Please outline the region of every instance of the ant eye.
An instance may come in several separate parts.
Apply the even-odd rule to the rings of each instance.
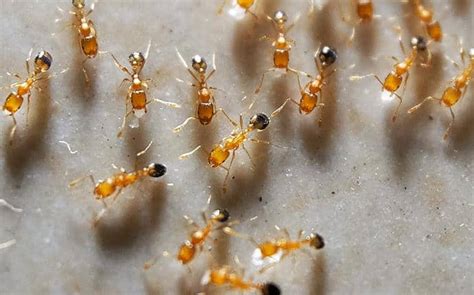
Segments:
[[[167,170],[166,166],[165,166],[162,164],[157,163],[153,163],[148,166],[149,170],[148,175],[149,173],[149,176],[157,178],[162,176],[166,174]]]
[[[260,130],[263,130],[269,125],[270,121],[267,115],[263,113],[259,113],[255,115],[250,119],[250,124],[251,124],[256,128]]]
[[[281,10],[279,10],[275,12],[274,17],[274,21],[280,24],[285,23],[287,20],[287,16],[285,12]]]
[[[211,215],[211,219],[220,222],[227,222],[230,217],[230,216],[229,212],[225,209],[216,209]]]
[[[310,245],[316,249],[320,249],[324,248],[325,244],[323,237],[318,234],[311,234],[309,237],[310,241]]]
[[[34,62],[35,64],[36,65],[34,66],[42,72],[48,71],[51,66],[52,62],[52,57],[49,52],[45,51],[40,51],[37,56],[36,55]]]
[[[315,54],[315,59],[319,59],[320,62],[323,67],[326,67],[332,65],[337,59],[337,52],[335,49],[328,46],[324,46]]]
[[[193,69],[200,73],[201,73],[205,72],[207,68],[207,64],[205,59],[198,55],[195,55],[192,59],[192,65]]]
[[[279,287],[274,283],[269,282],[271,283],[266,283],[262,288],[262,294],[265,295],[280,295],[281,293],[281,291]]]
[[[416,36],[418,37],[413,37],[410,42],[412,47],[414,47],[418,50],[422,51],[426,50],[427,46],[427,44],[426,39],[420,36]]]
[[[72,3],[74,7],[79,8],[83,8],[85,5],[85,0],[72,0]]]

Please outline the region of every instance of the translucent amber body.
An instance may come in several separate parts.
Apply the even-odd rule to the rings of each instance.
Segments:
[[[180,247],[177,257],[177,259],[182,262],[180,263],[186,264],[190,262],[193,258],[195,254],[196,250],[194,246],[191,243],[187,242]]]
[[[97,39],[95,35],[91,36],[89,36],[85,38],[82,38],[81,41],[80,41],[83,53],[89,58],[93,58],[97,55],[98,51],[98,44]]]
[[[392,72],[388,74],[385,80],[383,85],[384,89],[390,92],[395,92],[400,86],[402,81],[402,77],[396,75]]]
[[[6,99],[4,104],[3,107],[4,112],[9,115],[12,114],[13,114],[18,111],[18,110],[21,106],[23,102],[23,97],[15,93],[10,93]]]
[[[245,9],[249,9],[253,4],[255,0],[237,0],[237,4],[241,7]]]
[[[452,87],[448,87],[444,92],[442,96],[442,101],[446,106],[450,107],[457,103],[457,102],[460,98],[462,93],[459,89],[456,88],[451,86]]]
[[[269,242],[265,242],[261,244],[260,245],[259,247],[263,257],[266,257],[274,255],[278,250],[279,249],[276,245],[275,243]]]
[[[215,270],[211,272],[210,276],[210,280],[213,284],[217,285],[221,285],[226,283],[226,277],[227,273],[225,269],[223,268],[224,269]]]
[[[209,156],[208,161],[211,167],[217,167],[221,165],[229,156],[229,154],[230,154],[228,150],[219,145],[220,146],[216,146],[211,152]]]
[[[94,193],[98,199],[103,198],[105,198],[111,195],[115,192],[117,186],[113,179],[108,179],[107,181],[101,182],[97,184],[95,188]]]
[[[427,24],[427,30],[428,34],[433,40],[437,41],[441,41],[443,35],[441,26],[439,22],[437,21]]]
[[[202,102],[209,102],[212,96],[211,97],[211,93],[208,88],[202,87],[204,88],[199,89],[198,92],[198,100]]]
[[[130,94],[131,102],[133,109],[143,109],[145,108],[147,103],[147,99],[146,94],[144,90],[135,90]]]
[[[289,60],[289,52],[288,50],[276,49],[274,53],[274,66],[277,68],[284,68],[284,69],[288,68]]]
[[[300,111],[303,113],[309,113],[313,111],[317,104],[318,97],[315,95],[309,94],[305,92],[303,92],[300,101]]]
[[[371,20],[373,15],[373,7],[372,2],[367,2],[365,3],[358,3],[357,6],[357,13],[360,19],[361,18],[363,20]]]
[[[214,105],[211,103],[199,103],[198,106],[197,112],[197,116],[201,124],[206,125],[208,125],[211,121],[213,117],[214,113]]]

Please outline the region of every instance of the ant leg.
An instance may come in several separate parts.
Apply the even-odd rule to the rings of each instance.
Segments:
[[[246,147],[245,147],[243,143],[242,146],[243,149],[246,153],[251,162],[254,169],[256,169],[257,166],[256,165],[254,161]]]
[[[259,245],[255,239],[251,236],[238,232],[231,228],[231,227],[228,226],[223,228],[223,232],[228,235],[239,238],[247,240],[254,244],[257,247],[259,247]]]
[[[17,122],[14,116],[14,114],[11,115],[13,122],[13,126],[10,132],[9,138],[9,142],[11,146],[12,145],[17,126]]]
[[[180,105],[176,103],[171,102],[162,100],[155,98],[153,98],[153,101],[156,102],[160,103],[169,107],[176,108],[181,108],[181,105]]]
[[[148,43],[146,51],[144,56],[145,60],[147,60],[150,52],[151,46],[151,42],[152,44],[151,38]]]
[[[283,148],[285,149],[288,147],[281,146],[274,144],[273,144],[268,141],[260,140],[261,139],[250,138],[249,141],[260,144],[264,144],[274,146],[279,148]]]
[[[184,123],[182,123],[174,128],[173,127],[173,132],[175,133],[179,133],[185,126],[186,125],[192,120],[199,120],[195,117],[188,117],[187,119],[182,122]]]
[[[193,83],[182,80],[178,78],[174,78],[177,79],[175,80],[181,83],[187,84],[187,85],[198,88],[198,85],[197,85]]]
[[[411,73],[407,72],[406,79],[404,81],[402,92],[402,96],[404,96],[406,88],[407,82],[410,76],[410,74]]]
[[[89,58],[87,57],[83,60],[82,65],[82,69],[86,84],[89,84],[90,82],[89,75],[88,77],[87,71],[85,67],[85,64]]]
[[[447,139],[453,124],[455,120],[455,115],[451,107],[449,107],[449,108],[451,115],[452,118],[444,134],[443,139],[444,140],[446,140]]]
[[[399,99],[399,103],[395,111],[392,116],[392,122],[395,122],[398,116],[400,107],[401,107],[402,101],[402,97],[395,93],[391,93],[393,94]]]
[[[281,112],[288,102],[292,100],[289,96],[280,107],[279,107],[271,113],[270,118],[272,118],[276,116]]]
[[[180,155],[178,158],[181,160],[187,159],[188,158],[202,147],[200,145],[198,146],[191,151]]]
[[[221,112],[225,117],[233,126],[235,128],[239,126],[235,121],[231,119],[229,115],[221,108],[219,108],[214,114],[214,115],[218,113],[219,112]]]
[[[26,125],[28,128],[29,118],[30,107],[31,99],[31,93],[28,93],[27,100],[27,105],[26,120]]]
[[[227,181],[230,174],[230,171],[235,158],[235,150],[233,150],[232,153],[231,160],[229,166],[230,167],[226,169],[227,171],[226,175],[224,179],[223,186],[223,192],[225,193],[227,190]]]
[[[119,88],[121,88],[125,82],[131,82],[129,83],[133,82],[128,78],[124,78],[121,83],[120,82]]]
[[[323,102],[323,93],[321,88],[320,92],[319,101],[316,106],[321,108],[321,113],[322,111],[322,110],[325,106],[325,104]],[[318,121],[318,126],[321,127],[322,125],[322,116],[320,113],[320,117]]]
[[[212,58],[213,68],[212,70],[204,80],[206,82],[216,71],[215,55],[215,53],[213,53]]]
[[[262,75],[259,83],[255,91],[255,94],[258,94],[261,89],[266,74],[272,71],[274,71],[277,69],[273,68],[269,68],[271,69],[267,69]]]
[[[437,100],[441,102],[441,99],[435,98],[431,96],[426,97],[421,103],[420,103],[414,106],[407,111],[408,114],[410,114],[414,112],[420,108],[423,104],[430,100]]]
[[[128,111],[128,103],[126,103],[126,107],[125,114],[123,119],[122,124],[117,135],[118,138],[122,138],[123,134],[123,130],[125,129],[126,123],[128,116],[134,111],[132,110]]]
[[[87,175],[74,180],[69,183],[68,187],[71,188],[75,187],[78,184],[84,180],[84,179],[89,178],[94,186],[95,186],[96,183],[94,178],[93,175],[89,174],[91,175]]]

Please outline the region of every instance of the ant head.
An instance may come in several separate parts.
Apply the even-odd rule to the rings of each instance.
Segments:
[[[267,115],[263,113],[259,113],[255,115],[250,119],[250,124],[254,127],[260,130],[263,130],[269,125],[270,121]]]
[[[470,48],[468,54],[468,55],[470,59],[474,59],[474,48]]]
[[[35,68],[37,70],[38,70],[42,72],[46,72],[51,67],[52,61],[52,57],[49,52],[42,50],[36,56],[34,60]]]
[[[323,46],[316,52],[314,58],[315,58],[315,62],[319,61],[323,68],[331,65],[336,62],[337,58],[337,52],[335,49],[328,46]]]
[[[270,283],[266,283],[263,285],[261,290],[263,295],[280,295],[281,293],[281,291],[278,285],[274,284],[276,283],[268,282]]]
[[[162,165],[164,164],[155,163],[151,163],[148,167],[148,175],[151,177],[157,178],[162,176],[166,174],[167,170],[166,166]]]
[[[85,0],[72,0],[72,2],[73,6],[80,9],[84,7],[85,5]]]
[[[323,237],[316,233],[317,234],[311,233],[307,238],[310,242],[310,246],[316,249],[320,249],[324,248],[325,244]]]
[[[416,36],[411,39],[410,43],[413,48],[419,51],[423,51],[427,49],[427,42],[425,38],[421,36]]]
[[[133,53],[129,55],[129,62],[133,68],[141,68],[143,67],[145,62],[145,58],[141,52],[133,52]]]
[[[228,221],[228,220],[230,217],[230,216],[229,212],[225,209],[217,209],[213,211],[211,215],[211,219],[222,223]]]
[[[201,73],[205,73],[207,69],[207,64],[206,60],[199,55],[195,55],[192,59],[192,68],[198,72]]]
[[[287,22],[287,16],[285,12],[281,10],[277,10],[274,14],[273,19],[277,24],[281,25]]]

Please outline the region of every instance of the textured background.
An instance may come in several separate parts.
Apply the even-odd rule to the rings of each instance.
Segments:
[[[235,228],[261,239],[277,235],[273,225],[286,226],[293,235],[300,229],[322,233],[328,245],[311,259],[300,252],[256,279],[270,279],[281,285],[284,294],[410,293],[424,294],[473,293],[473,182],[474,112],[473,86],[455,109],[457,119],[450,138],[444,143],[441,138],[450,117],[448,110],[431,103],[409,117],[405,111],[428,95],[440,95],[446,82],[459,71],[443,57],[444,53],[459,61],[455,39],[451,37],[433,46],[433,68],[413,67],[399,120],[393,125],[389,119],[396,103],[380,100],[380,87],[373,78],[350,83],[348,76],[373,72],[384,77],[393,63],[386,56],[402,56],[392,26],[398,23],[403,27],[405,44],[411,35],[423,32],[407,5],[394,0],[375,0],[376,10],[383,18],[357,28],[355,44],[349,48],[345,42],[352,28],[340,19],[335,0],[308,17],[308,1],[260,0],[259,15],[283,8],[292,20],[300,12],[301,18],[290,35],[296,42],[291,61],[293,67],[315,74],[312,54],[321,42],[339,48],[338,71],[324,92],[326,109],[302,117],[292,105],[275,118],[265,132],[256,135],[286,148],[247,144],[258,168],[253,169],[245,153],[239,150],[226,195],[220,191],[225,171],[208,168],[203,152],[183,162],[177,156],[201,144],[207,149],[232,130],[227,122],[219,116],[207,128],[194,123],[177,135],[170,130],[195,111],[191,88],[174,79],[191,80],[176,56],[174,47],[178,47],[188,62],[195,53],[209,58],[216,52],[217,72],[209,83],[226,91],[216,93],[217,104],[237,119],[250,102],[240,98],[252,94],[261,73],[271,65],[272,48],[268,42],[258,41],[260,35],[273,33],[270,23],[248,16],[239,23],[226,14],[216,15],[220,1],[189,0],[133,1],[100,1],[91,17],[96,22],[101,49],[113,52],[124,64],[130,52],[145,49],[150,38],[154,44],[142,75],[154,79],[149,95],[183,104],[180,110],[152,104],[139,129],[127,129],[124,140],[115,137],[123,116],[125,88],[118,88],[123,76],[106,54],[86,64],[93,82],[86,88],[81,70],[82,57],[74,32],[53,21],[62,16],[55,7],[70,9],[70,1],[0,1],[1,85],[7,85],[15,81],[4,74],[7,70],[25,75],[24,62],[30,48],[50,50],[54,59],[53,72],[69,67],[68,72],[50,80],[41,94],[34,90],[28,128],[25,121],[26,107],[18,113],[19,126],[13,148],[7,145],[11,119],[0,119],[1,140],[0,157],[0,197],[23,210],[20,214],[0,206],[0,243],[14,238],[18,243],[0,251],[0,294],[40,294],[184,294],[197,288],[209,256],[203,254],[191,265],[192,273],[172,259],[161,257],[155,267],[144,273],[142,263],[166,250],[174,254],[188,231],[182,216],[186,214],[200,221],[199,214],[209,195],[213,196],[211,208],[223,206],[244,223]],[[147,180],[125,190],[95,230],[90,223],[102,206],[92,196],[89,181],[70,191],[68,182],[89,172],[102,179],[114,173],[111,163],[130,169],[134,167],[135,155],[151,141],[155,141],[148,153],[139,160],[140,166],[154,160],[168,165],[168,174],[160,181]],[[466,45],[473,45],[473,2],[468,0],[432,1],[446,33],[462,35]],[[289,96],[298,95],[294,78],[269,74],[253,111],[271,112]],[[249,242],[217,235],[212,254],[218,263],[231,263],[236,253],[251,274],[250,255],[253,246]],[[77,153],[71,154],[61,141],[67,141]],[[324,126],[316,125],[320,115]],[[1,93],[5,98],[9,92],[4,88]],[[355,69],[343,69],[355,63]]]

